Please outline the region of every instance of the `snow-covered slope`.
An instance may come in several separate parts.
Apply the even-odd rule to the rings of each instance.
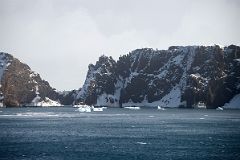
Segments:
[[[231,99],[229,103],[224,103],[226,104],[222,107],[226,108],[239,109],[240,109],[240,94],[235,95],[232,99]]]
[[[116,63],[111,57],[101,56],[95,66],[91,64],[89,66],[89,70],[87,74],[87,77],[83,86],[76,96],[75,103],[81,102],[83,100],[88,104],[92,104],[92,103],[96,104],[100,106],[107,104],[109,104],[106,106],[115,106],[115,94],[114,96],[115,89],[115,85],[116,79],[115,81],[116,75]],[[96,95],[100,95],[97,98]]]
[[[46,97],[43,99],[37,95],[32,101],[31,103],[26,106],[40,106],[44,107],[55,106],[62,106],[59,102],[49,99],[51,98]]]
[[[174,107],[192,107],[200,101],[206,103],[208,108],[215,108],[223,105],[231,99],[235,94],[240,93],[240,89],[236,87],[240,82],[239,68],[240,48],[233,45],[223,48],[216,46],[175,46],[171,47],[167,50],[154,50],[150,48],[139,49],[135,50],[128,54],[120,57],[116,63],[111,57],[101,56],[96,65],[89,65],[89,69],[85,83],[75,99],[75,103],[84,102],[89,105],[104,106],[151,106]]]

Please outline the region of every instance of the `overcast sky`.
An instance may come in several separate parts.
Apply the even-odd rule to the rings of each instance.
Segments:
[[[37,72],[54,87],[59,90],[66,90],[77,89],[83,85],[86,76],[89,63],[95,63],[99,56],[103,54],[114,57],[116,59],[120,56],[138,48],[149,47],[161,49],[166,49],[172,45],[210,45],[217,44],[224,45],[235,44],[240,45],[240,1],[236,0],[128,0],[24,0],[0,0],[0,51],[7,52],[12,54],[23,62],[28,64],[33,70]]]

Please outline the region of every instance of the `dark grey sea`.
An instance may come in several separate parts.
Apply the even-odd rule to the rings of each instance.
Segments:
[[[26,160],[35,159],[43,160],[50,159],[63,160],[67,159],[72,160],[76,159],[89,160],[154,160],[162,159],[165,160],[171,159],[194,160],[225,160],[230,159],[235,160],[240,159],[240,110],[229,110],[217,111],[219,110],[175,109],[160,110],[154,109],[146,109],[134,110],[115,108],[109,108],[101,112],[81,113],[70,107],[36,108],[31,107],[29,108],[0,108],[0,160],[6,160],[22,159]]]

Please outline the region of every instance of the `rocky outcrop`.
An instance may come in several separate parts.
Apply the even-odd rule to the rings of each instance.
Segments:
[[[58,94],[55,90],[55,89],[50,86],[49,83],[41,78],[40,75],[32,71],[29,66],[21,62],[17,59],[12,56],[12,55],[5,53],[0,53],[0,58],[1,66],[0,70],[1,76],[1,88],[0,88],[2,96],[2,104],[8,107],[15,106],[23,106],[31,104],[34,99],[36,96],[40,97],[41,101],[45,99],[58,100]]]
[[[90,64],[88,68],[89,68],[89,71],[88,71],[86,80],[83,86],[76,97],[75,102],[76,103],[82,102],[83,101],[88,104],[96,104],[98,95],[106,94],[113,95],[115,91],[116,75],[116,63],[112,58],[112,57],[101,56],[98,62],[94,65]],[[108,97],[103,97],[106,98]]]
[[[233,96],[240,93],[240,74],[239,70],[240,62],[240,47],[232,45],[223,48],[216,46],[173,46],[166,50],[154,50],[150,48],[139,49],[135,50],[128,54],[120,57],[118,61],[114,61],[111,57],[101,56],[95,65],[89,65],[89,69],[86,80],[81,90],[75,98],[75,103],[83,102],[90,105],[103,106],[151,106],[174,107],[187,107],[191,108],[201,101],[205,103],[208,108],[215,108],[221,106],[230,101]]]
[[[0,52],[0,106],[27,106],[37,104],[35,106],[52,104],[57,105],[69,105],[83,103],[90,105],[122,107],[127,106],[142,106],[181,107],[193,108],[199,102],[204,102],[208,108],[216,108],[230,102],[231,98],[235,98],[231,102],[235,104],[240,93],[240,47],[233,45],[222,48],[216,45],[214,46],[173,46],[166,50],[154,50],[150,48],[137,49],[126,55],[121,56],[117,62],[111,57],[101,56],[95,65],[90,64],[85,82],[81,89],[68,92],[58,92],[50,86],[48,82],[42,79],[39,74],[32,71],[29,66],[21,62],[9,54]]]

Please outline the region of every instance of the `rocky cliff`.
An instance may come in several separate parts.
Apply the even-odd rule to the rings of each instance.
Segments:
[[[50,86],[49,83],[41,78],[40,75],[32,71],[29,66],[21,62],[15,58],[11,55],[6,53],[0,52],[0,76],[1,86],[0,90],[1,98],[1,104],[9,107],[14,106],[22,106],[29,105],[34,106],[43,105],[47,106],[49,101],[50,103],[56,105],[61,105],[51,100],[58,101],[59,95],[55,90],[55,89]]]
[[[120,57],[118,61],[113,60],[111,57],[101,56],[95,65],[90,64],[86,79],[82,88],[78,93],[75,99],[75,103],[85,103],[90,105],[103,106],[151,106],[174,107],[193,107],[200,101],[205,103],[208,108],[215,108],[223,105],[231,100],[236,95],[240,93],[240,47],[233,45],[226,47],[222,47],[216,46],[173,46],[166,50],[154,50],[150,48],[139,49],[135,50],[128,54]]]

